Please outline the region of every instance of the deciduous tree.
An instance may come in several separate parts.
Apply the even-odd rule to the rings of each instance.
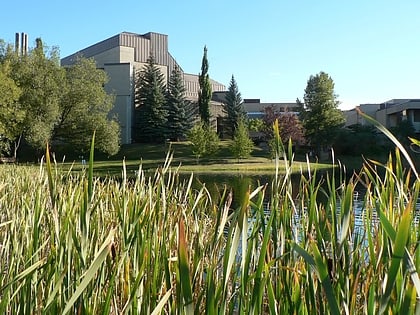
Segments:
[[[41,150],[45,148],[46,143],[56,140],[54,146],[60,146],[64,143],[70,144],[74,150],[82,150],[90,145],[93,129],[97,130],[96,144],[97,148],[110,154],[118,152],[119,134],[116,122],[106,118],[112,106],[112,98],[106,94],[103,86],[106,81],[106,77],[103,71],[97,69],[93,61],[78,61],[75,66],[65,69],[60,66],[58,50],[54,48],[50,50],[43,46],[41,39],[37,39],[35,48],[24,54],[20,54],[13,49],[5,48],[4,44],[0,45],[0,64],[6,77],[12,80],[19,88],[19,96],[17,101],[13,102],[13,106],[8,106],[9,112],[0,108],[0,113],[7,121],[7,138],[14,138],[14,155],[22,138],[35,149]],[[9,85],[10,81],[5,78],[2,82]],[[14,117],[6,119],[10,115]]]
[[[19,100],[20,105],[25,112],[24,123],[19,125],[20,129],[20,133],[31,146],[38,149],[44,148],[46,143],[51,140],[52,134],[60,113],[60,105],[61,97],[65,88],[65,78],[64,69],[60,67],[59,55],[57,49],[53,49],[47,53],[44,49],[41,41],[37,39],[37,47],[26,54],[19,56],[19,58],[10,58],[14,61],[13,65],[12,78],[22,90]]]
[[[334,83],[331,77],[326,72],[321,72],[315,76],[311,75],[307,83],[304,96],[304,103],[303,103],[301,116],[303,120],[303,124],[305,131],[305,137],[317,150],[332,145],[339,129],[343,126],[345,119],[342,113],[338,108],[339,102],[335,93],[334,92]]]
[[[114,97],[106,93],[103,87],[108,82],[108,77],[104,71],[96,68],[96,62],[92,59],[78,58],[74,64],[66,69],[66,88],[63,92],[60,105],[61,105],[60,113],[53,135],[53,140],[71,145],[76,151],[83,152],[88,151],[90,146],[92,135],[95,130],[95,145],[97,149],[111,155],[118,153],[120,137],[119,126],[116,119],[108,117],[109,113],[113,107]]]
[[[198,162],[201,157],[205,156],[210,156],[214,154],[218,151],[219,145],[219,139],[217,133],[208,125],[202,122],[200,122],[191,129],[188,134],[188,139],[190,142],[192,147],[192,151]]]
[[[17,86],[15,82],[11,77],[11,67],[9,61],[6,61],[0,65],[0,155],[11,153],[11,144],[20,137],[21,127],[25,117],[25,112],[18,101],[21,94],[21,89]],[[15,159],[17,147],[15,145],[13,155]]]
[[[254,149],[254,145],[252,140],[250,139],[249,135],[248,130],[243,120],[240,120],[235,131],[233,139],[233,144],[231,148],[231,150],[235,158],[239,159],[248,158],[253,150]]]
[[[283,143],[283,144],[287,144],[290,138],[294,144],[303,144],[305,139],[304,138],[303,126],[298,117],[295,113],[290,112],[286,111],[280,111],[276,109],[273,105],[264,108],[264,114],[262,119],[264,123],[264,127],[263,129],[265,134],[266,140],[272,139],[273,135],[273,125],[276,120],[278,120],[279,129],[280,137]]]

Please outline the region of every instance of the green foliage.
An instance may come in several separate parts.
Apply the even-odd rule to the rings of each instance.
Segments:
[[[25,112],[19,102],[19,98],[22,92],[11,77],[11,69],[10,62],[7,61],[0,65],[0,156],[5,153],[10,155],[10,143],[14,141],[20,135],[20,127],[24,120],[25,116]]]
[[[375,156],[386,153],[387,149],[383,144],[384,140],[382,135],[377,133],[373,126],[368,126],[356,125],[351,128],[343,128],[338,131],[337,136],[334,142],[333,147],[335,153],[341,155],[358,156],[363,155],[368,156],[373,155]]]
[[[338,104],[337,97],[334,93],[334,83],[330,76],[325,72],[321,72],[315,76],[311,75],[307,83],[304,96],[304,105],[302,108],[301,116],[305,132],[305,136],[312,146],[314,146],[318,148],[330,146],[334,141],[338,130],[344,125],[345,119],[342,113],[338,108]]]
[[[1,139],[14,144],[14,157],[22,139],[37,150],[44,149],[47,142],[52,143],[55,148],[69,146],[76,152],[83,152],[88,150],[93,130],[97,129],[97,149],[110,154],[115,154],[119,148],[119,125],[107,117],[112,107],[113,98],[106,94],[103,86],[107,80],[104,72],[97,69],[93,60],[79,59],[74,66],[65,69],[60,66],[59,54],[57,49],[47,50],[43,45],[41,39],[37,39],[37,47],[25,54],[20,55],[8,46],[0,48],[0,62],[1,74],[6,76],[1,84],[8,85],[9,94],[2,94],[9,99],[12,92],[18,99],[8,105],[6,109],[0,109],[0,131]],[[14,89],[13,85],[19,87],[19,93]],[[1,129],[3,123],[8,132]]]
[[[202,61],[201,71],[199,75],[199,83],[200,89],[198,95],[198,105],[201,121],[205,124],[209,125],[211,116],[210,111],[210,103],[212,95],[212,91],[208,71],[209,66],[207,56],[207,48],[205,45]]]
[[[198,123],[189,131],[188,135],[188,139],[191,143],[193,155],[197,158],[197,162],[201,158],[205,156],[209,156],[214,155],[217,151],[219,147],[219,139],[217,134],[211,127],[206,124],[202,123]]]
[[[179,141],[177,140],[185,139],[188,131],[193,127],[196,113],[194,104],[186,99],[184,83],[182,78],[182,74],[179,68],[176,65],[172,72],[168,85],[168,89],[166,98],[168,113],[167,127],[169,139]]]
[[[250,139],[248,131],[244,121],[239,121],[238,125],[235,131],[233,139],[233,144],[231,148],[232,153],[235,158],[239,159],[248,158],[253,150],[254,149],[254,145],[252,140]]]
[[[265,126],[264,122],[262,119],[256,118],[252,118],[247,120],[248,124],[248,130],[251,131],[258,132],[262,132]]]
[[[395,127],[391,128],[390,129],[390,130],[397,138],[401,143],[405,145],[409,145],[410,143],[409,139],[410,137],[414,137],[416,134],[415,129],[410,119],[406,119],[401,121]]]
[[[103,86],[107,83],[108,79],[105,72],[97,68],[94,59],[78,58],[73,66],[66,68],[66,81],[67,85],[62,96],[61,105],[61,112],[55,128],[52,140],[58,143],[68,144],[78,152],[83,153],[88,151],[90,146],[92,135],[96,129],[96,148],[103,152],[112,155],[117,153],[119,149],[119,126],[115,119],[109,119],[108,115],[113,106],[114,98],[105,92]]]
[[[24,124],[20,124],[20,132],[28,143],[32,146],[39,149],[44,148],[46,143],[50,141],[55,126],[60,116],[60,104],[62,95],[65,90],[65,76],[64,69],[60,67],[59,63],[58,52],[53,50],[50,56],[47,56],[42,46],[34,49],[27,54],[13,59],[13,65],[12,78],[21,89],[22,93],[19,100],[21,107],[25,110],[25,114]]]
[[[230,136],[233,136],[240,122],[245,119],[246,115],[242,102],[241,94],[240,93],[236,81],[233,74],[226,95],[226,99],[223,105],[223,111],[226,115],[226,118],[224,120],[226,124],[225,128]]]
[[[166,87],[164,81],[164,77],[159,68],[156,64],[153,56],[150,56],[146,65],[142,70],[138,72],[136,80],[136,88],[135,103],[136,107],[135,118],[135,137],[138,142],[161,143],[166,139],[167,130],[166,129],[167,116],[166,101],[165,97],[166,93]]]

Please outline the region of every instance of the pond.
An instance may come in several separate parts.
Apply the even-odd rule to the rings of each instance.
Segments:
[[[240,205],[238,199],[237,201],[234,193],[251,187],[251,191],[262,185],[266,185],[265,200],[268,204],[270,200],[271,190],[271,186],[274,179],[274,175],[249,175],[233,174],[229,175],[223,174],[207,175],[194,175],[194,185],[198,190],[204,183],[213,200],[217,202],[219,201],[223,193],[224,189],[232,190],[233,194],[233,199],[231,208],[235,209]],[[364,226],[366,219],[366,214],[364,210],[364,196],[365,192],[362,187],[356,187],[353,202],[353,213],[355,225],[354,230],[355,234],[364,234]],[[292,188],[294,197],[296,197],[299,191],[301,178],[301,174],[294,174],[291,178]],[[417,225],[420,220],[420,200],[417,200],[416,207],[416,212],[414,216],[414,224]],[[371,224],[375,225],[379,223],[378,218],[376,213],[372,213],[372,220]],[[323,181],[323,185],[326,187],[325,173],[319,173],[319,180]],[[337,211],[340,211],[340,205],[337,203]],[[340,177],[336,173],[336,178],[337,182]],[[296,218],[296,222],[299,222],[300,218]]]

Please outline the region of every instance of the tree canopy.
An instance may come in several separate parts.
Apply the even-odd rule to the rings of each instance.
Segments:
[[[212,90],[209,77],[208,70],[209,66],[207,56],[207,48],[205,45],[202,61],[201,71],[199,75],[199,83],[200,89],[198,95],[198,104],[201,121],[209,126],[211,117],[210,110],[210,103],[212,95]]]
[[[218,151],[219,147],[219,139],[217,133],[209,125],[202,122],[198,122],[193,128],[189,130],[188,135],[188,139],[191,143],[192,151],[198,162],[201,157],[206,156],[210,156],[214,154]]]
[[[305,136],[309,143],[318,149],[329,146],[333,143],[339,129],[343,126],[345,119],[342,113],[338,108],[339,102],[335,93],[334,92],[334,83],[331,77],[326,72],[321,72],[315,76],[311,75],[307,83],[305,91],[303,105],[298,99],[298,103],[301,103],[301,117],[305,131]]]
[[[234,133],[233,142],[231,150],[235,158],[239,159],[248,158],[253,150],[254,148],[254,144],[252,140],[249,136],[248,130],[244,120],[240,120]]]
[[[283,144],[287,144],[289,140],[292,140],[293,144],[303,144],[305,141],[304,136],[304,132],[302,124],[297,115],[294,113],[286,111],[281,111],[277,109],[272,105],[264,108],[264,112],[262,120],[264,124],[263,131],[267,140],[271,140],[273,136],[273,125],[276,120],[278,121],[279,130],[279,134]]]
[[[88,151],[93,133],[96,129],[95,144],[98,149],[109,154],[114,154],[118,152],[120,135],[118,123],[115,118],[109,118],[108,116],[113,106],[114,101],[114,97],[106,93],[103,87],[108,81],[108,77],[104,71],[97,69],[94,59],[78,58],[73,66],[67,68],[65,73],[67,85],[62,96],[60,115],[53,134],[53,140],[69,144],[75,148],[79,148],[81,152]]]
[[[19,98],[22,92],[15,82],[11,77],[11,67],[9,62],[6,62],[0,65],[0,152],[10,154],[11,149],[10,144],[19,137],[20,131],[20,127],[25,117],[25,112],[19,102]]]
[[[104,72],[96,68],[94,61],[80,60],[75,65],[65,69],[60,66],[59,54],[56,48],[49,50],[43,45],[41,39],[37,39],[35,48],[23,54],[2,42],[0,49],[0,72],[2,77],[0,85],[3,87],[8,86],[8,94],[3,94],[6,99],[0,100],[0,140],[15,144],[14,153],[15,157],[21,139],[36,149],[43,149],[48,141],[56,146],[70,144],[74,151],[83,151],[89,147],[94,128],[96,131],[96,148],[109,154],[115,154],[119,147],[119,127],[115,120],[110,120],[107,116],[112,106],[112,97],[106,94],[103,87],[107,80]],[[1,154],[7,153],[4,149]]]
[[[229,135],[233,136],[240,122],[245,118],[246,114],[242,102],[242,100],[237,83],[233,75],[232,75],[226,96],[225,102],[223,105],[223,110],[226,115],[225,121],[226,123],[226,129]]]

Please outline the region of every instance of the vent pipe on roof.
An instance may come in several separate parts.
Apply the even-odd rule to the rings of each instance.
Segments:
[[[17,31],[17,33],[15,33],[15,51],[18,55],[19,54],[20,46],[20,35]]]
[[[26,55],[28,51],[28,35],[26,33],[22,32],[21,35],[21,53],[22,55]]]

